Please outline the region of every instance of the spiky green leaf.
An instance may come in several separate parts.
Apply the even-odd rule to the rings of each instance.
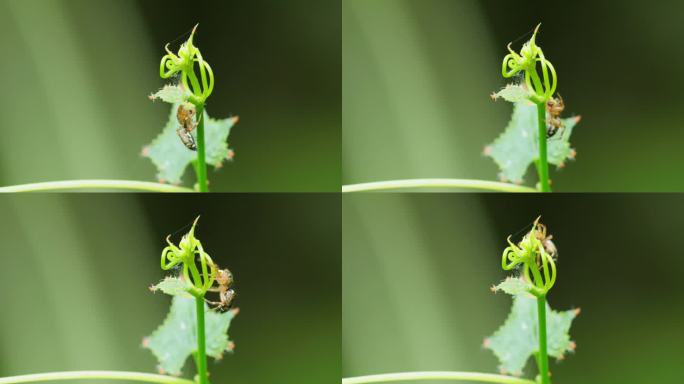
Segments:
[[[168,276],[160,282],[150,288],[154,292],[159,290],[168,295],[175,296],[179,296],[191,297],[189,291],[193,287],[185,281],[177,277]]]
[[[485,347],[491,350],[497,357],[500,363],[499,369],[502,373],[520,375],[530,357],[537,352],[539,347],[538,330],[537,303],[536,298],[531,298],[521,295],[513,296],[513,305],[506,321],[492,336],[485,340]],[[579,310],[571,310],[559,312],[552,310],[547,302],[546,306],[547,324],[547,347],[548,355],[561,360],[566,353],[574,351],[575,343],[570,340],[569,329],[573,320],[578,314]]]
[[[155,93],[149,96],[150,100],[154,101],[160,99],[165,102],[173,104],[179,104],[187,101],[190,95],[190,92],[186,90],[183,86],[179,85],[174,85],[168,84],[161,89]]]
[[[150,349],[159,362],[158,368],[161,373],[173,375],[180,375],[187,358],[197,350],[196,306],[194,298],[188,298],[180,296],[174,296],[170,310],[164,322],[148,337],[143,342],[144,347]],[[237,314],[237,310],[232,310],[222,313],[210,310],[205,303],[205,317],[206,351],[207,355],[220,360],[224,353],[232,351],[233,345],[228,338],[228,329],[233,318]]]
[[[176,131],[180,126],[177,120],[176,113],[179,104],[173,104],[168,122],[159,136],[148,146],[143,151],[143,155],[151,159],[158,171],[157,175],[158,181],[174,184],[180,184],[182,176],[187,168],[197,157],[197,152],[186,148],[179,138]],[[205,126],[206,163],[218,168],[222,166],[223,162],[232,158],[227,142],[231,129],[238,121],[237,117],[219,120],[210,118],[205,109],[204,115]],[[192,136],[196,135],[197,130],[195,129]]]
[[[529,282],[521,278],[517,277],[509,277],[493,288],[495,292],[501,290],[508,294],[513,295],[522,295],[532,297],[531,293],[530,293],[534,286]]]
[[[538,159],[538,140],[537,107],[530,102],[519,102],[514,104],[514,108],[511,120],[503,133],[490,145],[485,150],[485,154],[493,159],[500,168],[500,176],[502,180],[522,183],[523,177],[532,163]],[[574,152],[569,142],[570,137],[575,126],[580,121],[579,116],[562,119],[564,127],[554,136],[547,141],[547,159],[549,163],[562,168],[568,159],[574,159]]]
[[[533,94],[524,86],[520,84],[509,84],[499,91],[493,94],[492,97],[495,100],[501,98],[512,103],[525,102],[529,101]]]

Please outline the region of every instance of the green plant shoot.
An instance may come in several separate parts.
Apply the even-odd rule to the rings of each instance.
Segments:
[[[197,27],[196,25],[186,42],[181,45],[177,53],[170,51],[168,43],[165,49],[167,54],[161,58],[159,73],[162,79],[179,78],[178,82],[166,86],[150,96],[151,101],[158,99],[173,104],[169,120],[162,132],[151,144],[144,148],[143,155],[150,158],[158,170],[157,178],[161,181],[179,185],[182,176],[188,165],[192,164],[197,176],[197,191],[208,192],[207,163],[219,169],[225,160],[232,160],[234,152],[228,148],[227,141],[231,128],[239,121],[238,116],[222,120],[211,119],[206,111],[206,103],[214,88],[214,73],[208,62],[204,60],[199,48],[193,43]]]
[[[493,288],[494,292],[501,290],[514,296],[513,306],[505,324],[484,342],[485,347],[492,350],[500,362],[500,371],[504,374],[521,375],[524,367],[530,356],[535,356],[539,373],[537,382],[544,384],[551,384],[548,362],[548,355],[562,360],[566,353],[575,351],[575,343],[571,341],[568,332],[573,319],[579,314],[579,310],[572,310],[561,312],[552,311],[545,298],[556,282],[557,272],[555,262],[557,250],[546,228],[537,218],[534,222],[531,229],[519,243],[515,244],[508,238],[508,246],[504,251],[502,257],[502,268],[507,271],[518,270],[518,275],[508,278]]]
[[[232,274],[227,270],[220,271],[195,235],[195,229],[199,216],[187,234],[183,236],[179,244],[175,246],[167,236],[168,246],[163,249],[161,257],[161,266],[162,270],[182,269],[178,276],[168,276],[158,284],[151,287],[152,292],[159,290],[173,297],[171,309],[162,325],[143,341],[143,345],[152,351],[159,361],[159,371],[163,374],[179,375],[188,357],[193,356],[197,367],[197,375],[196,382],[200,384],[208,384],[207,355],[221,360],[224,352],[232,352],[235,346],[228,338],[227,332],[232,320],[239,311],[234,309],[223,312],[210,309],[207,305],[206,294],[210,291],[221,292],[221,302],[211,304],[219,304],[219,308],[228,308],[234,292],[228,289],[232,282]],[[219,284],[219,288],[212,288],[215,281]]]
[[[570,146],[569,139],[573,128],[580,121],[579,116],[563,120],[560,116],[565,107],[563,99],[555,96],[557,85],[557,76],[555,68],[536,41],[540,25],[538,25],[529,41],[524,44],[519,53],[515,52],[509,43],[508,48],[509,53],[503,58],[501,74],[505,78],[519,78],[520,82],[510,84],[492,95],[493,100],[502,98],[515,104],[513,116],[504,133],[485,149],[485,155],[492,157],[501,170],[500,178],[522,184],[522,179],[531,163],[536,165],[539,181],[538,189],[543,192],[551,192],[551,181],[549,177],[548,163],[555,164],[560,168],[564,167],[567,160],[574,160],[576,153]]]

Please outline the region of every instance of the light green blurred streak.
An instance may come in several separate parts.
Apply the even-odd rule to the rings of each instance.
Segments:
[[[140,348],[142,337],[151,333],[161,320],[170,302],[166,296],[152,294],[148,289],[149,285],[161,279],[164,274],[159,267],[159,256],[162,249],[154,246],[162,244],[163,238],[155,239],[149,229],[149,224],[136,195],[128,194],[112,194],[108,195],[92,195],[90,200],[71,199],[79,222],[77,229],[84,237],[82,241],[90,254],[97,254],[95,276],[103,280],[103,284],[92,287],[104,300],[100,309],[105,317],[117,327],[111,330],[116,335],[115,350],[119,353],[116,361],[110,361],[105,368],[146,372],[155,372],[154,359],[148,351]],[[167,227],[169,234],[177,229],[170,223]],[[124,257],[120,256],[122,252],[129,253]],[[106,216],[106,220],[98,219]]]
[[[492,216],[482,207],[479,194],[447,194],[429,195],[413,194],[413,199],[421,201],[415,208],[420,211],[421,220],[415,224],[425,233],[430,235],[429,240],[425,241],[426,253],[434,263],[436,273],[432,276],[441,291],[448,293],[448,304],[444,311],[445,320],[459,335],[459,346],[464,352],[460,361],[453,361],[447,368],[455,370],[477,371],[495,373],[494,356],[487,352],[478,354],[482,340],[500,325],[500,319],[504,318],[510,306],[510,300],[502,294],[497,300],[488,288],[500,280],[504,274],[500,268],[500,255],[505,243],[505,238],[497,238],[491,228],[495,227]],[[454,319],[458,324],[451,323]]]
[[[430,343],[439,345],[441,327],[434,322],[439,307],[438,298],[432,294],[436,289],[432,285],[430,266],[425,264],[426,259],[419,257],[425,253],[419,243],[419,236],[404,225],[412,223],[406,204],[395,196],[380,200],[376,198],[374,204],[366,199],[344,199],[346,221],[344,226],[345,242],[343,249],[343,317],[344,368],[346,372],[357,372],[364,373],[371,369],[381,369],[389,360],[402,359],[394,363],[410,367],[428,363],[435,357],[421,353]],[[360,265],[353,270],[348,270],[348,264],[360,262],[349,258],[367,259],[373,266],[373,276],[359,274],[364,267]],[[353,226],[352,233],[359,231],[365,237],[364,245],[354,236],[350,242],[347,235],[349,226]],[[397,330],[388,334],[378,324],[391,324]],[[386,343],[386,337],[392,334],[403,335],[402,339]],[[451,350],[436,351],[435,355],[454,357]],[[376,304],[363,308],[360,304],[367,304],[368,299]],[[379,356],[371,362],[367,355],[370,351],[370,356]]]
[[[497,123],[496,112],[487,96],[498,80],[494,58],[488,53],[493,51],[478,8],[472,2],[460,1],[460,12],[454,13],[450,3],[442,1],[370,1],[348,0],[343,3],[344,66],[343,71],[343,162],[345,183],[396,178],[421,177],[444,177],[474,175],[473,165],[488,137],[488,128]],[[430,21],[430,25],[421,25],[417,14]],[[441,32],[442,39],[433,42],[435,31]],[[432,34],[424,34],[424,29],[431,30]]]
[[[64,358],[54,346],[62,343],[62,336],[58,331],[58,327],[49,316],[57,309],[49,299],[50,288],[43,279],[38,278],[36,259],[28,254],[25,246],[35,240],[15,225],[17,217],[12,207],[15,197],[0,196],[0,210],[3,214],[0,224],[0,242],[4,245],[0,258],[2,265],[0,272],[0,375],[19,373],[47,363],[56,368],[64,364]]]
[[[0,332],[2,364],[0,375],[11,373],[17,374],[53,370],[100,368],[153,372],[154,362],[147,352],[139,348],[142,336],[150,332],[161,317],[166,303],[148,292],[147,284],[159,278],[157,271],[158,250],[148,245],[154,243],[136,200],[132,195],[96,195],[97,199],[67,199],[51,194],[39,196],[5,196],[0,202],[3,212],[9,212],[0,240],[9,246],[3,259],[14,256],[5,267],[2,283],[2,307],[9,309],[2,315]],[[21,285],[20,270],[29,274],[29,284]],[[137,257],[119,257],[122,251],[134,253]],[[71,278],[76,278],[75,284],[68,284]],[[25,244],[37,244],[27,248]],[[19,328],[26,332],[15,332]]]
[[[53,149],[61,151],[59,157],[65,160],[64,167],[76,175],[84,175],[97,169],[105,174],[115,168],[120,160],[113,157],[109,147],[113,137],[108,137],[107,132],[115,132],[101,116],[103,112],[102,104],[92,97],[97,81],[89,76],[87,60],[77,42],[73,25],[69,24],[61,2],[49,0],[41,1],[40,6],[32,2],[11,0],[6,3],[30,56],[25,59],[34,67],[40,85],[47,98],[45,105],[32,105],[33,113],[43,111],[45,118],[41,126],[25,126],[18,120],[15,127],[38,134],[41,130],[54,129],[57,133],[57,146]],[[15,178],[20,176],[22,170],[18,162],[13,162]],[[31,100],[28,94],[25,100]]]
[[[140,133],[139,127],[129,127],[132,116],[140,116],[140,111],[132,105],[148,106],[144,96],[149,90],[136,95],[136,104],[116,96],[129,93],[140,80],[135,65],[146,65],[146,50],[134,35],[145,34],[130,2],[112,2],[82,3],[73,14],[64,1],[46,0],[39,2],[9,0],[0,5],[7,43],[12,47],[12,60],[3,64],[11,78],[12,98],[3,100],[2,110],[7,119],[2,122],[3,145],[2,152],[3,176],[7,184],[58,178],[107,177],[132,177],[140,167],[133,166],[143,142],[132,148],[125,139]],[[108,32],[95,37],[94,31],[81,28],[72,20],[88,16],[99,8],[107,16],[98,18],[97,26]],[[108,58],[104,63],[98,62],[102,56]],[[138,128],[138,132],[126,133],[133,128]],[[93,45],[91,38],[104,49]],[[106,57],[98,49],[108,52]],[[154,116],[151,108],[148,116]]]
[[[23,273],[28,277],[27,284],[17,287],[13,293],[34,304],[32,309],[20,314],[14,313],[14,320],[26,319],[2,329],[3,348],[11,348],[3,352],[4,365],[14,373],[32,373],[43,367],[57,367],[51,361],[37,361],[34,353],[41,349],[52,349],[57,336],[61,347],[58,354],[61,370],[107,367],[120,364],[119,359],[123,352],[116,347],[115,330],[110,327],[114,321],[105,317],[107,302],[101,292],[93,288],[98,286],[98,276],[108,271],[96,270],[98,253],[90,253],[83,246],[73,212],[67,209],[64,198],[55,196],[49,200],[38,196],[30,199],[12,196],[7,205],[9,209],[5,212],[6,222],[11,222],[24,237],[25,241],[20,249],[9,257],[28,259],[33,268],[8,272],[12,274]],[[40,323],[46,323],[54,327],[56,335],[40,339],[33,336],[30,324],[40,329]],[[49,310],[41,310],[41,305],[46,302],[57,304]],[[30,346],[26,354],[17,354],[13,348],[24,348]],[[19,299],[14,295],[13,302]]]
[[[113,129],[110,133],[119,143],[109,146],[122,161],[120,178],[155,181],[155,169],[149,160],[139,155],[142,148],[157,136],[166,123],[170,109],[168,104],[150,102],[147,96],[167,82],[158,77],[158,67],[161,56],[164,52],[163,47],[152,44],[151,32],[140,11],[140,6],[134,1],[113,1],[69,0],[73,20],[91,20],[79,34],[81,46],[88,48],[84,51],[97,72],[92,74],[98,87],[99,97],[108,122],[108,127]],[[194,23],[193,17],[188,16],[188,31]]]
[[[432,245],[428,243],[429,231],[436,229],[431,224],[421,225],[421,219],[408,197],[413,195],[387,194],[383,196],[365,195],[344,196],[343,203],[343,367],[345,376],[381,372],[385,369],[403,370],[422,369],[447,369],[464,368],[470,360],[468,352],[477,346],[465,345],[463,331],[450,320],[461,317],[465,322],[468,317],[462,310],[468,306],[458,302],[459,294],[458,287],[485,292],[487,285],[478,288],[471,280],[487,280],[487,276],[473,277],[442,284]],[[436,212],[439,222],[446,225],[443,229],[459,237],[459,218],[468,217],[472,235],[463,249],[449,250],[449,256],[462,261],[463,270],[468,270],[469,263],[483,263],[481,255],[469,251],[480,248],[487,238],[483,221],[478,219],[479,204],[460,205],[458,218],[449,219]],[[402,339],[387,339],[391,335],[401,335]],[[434,207],[452,213],[447,206]]]

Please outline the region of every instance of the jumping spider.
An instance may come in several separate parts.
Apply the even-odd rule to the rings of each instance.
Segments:
[[[196,108],[192,103],[185,102],[179,106],[177,112],[177,119],[181,127],[177,129],[177,133],[183,144],[189,149],[195,151],[197,149],[195,140],[191,133],[196,127],[198,123],[195,122]]]
[[[229,309],[236,294],[234,289],[232,289],[233,279],[232,273],[227,269],[217,269],[216,281],[219,286],[210,288],[209,291],[219,293],[220,301],[217,302],[206,300],[210,305],[215,305],[217,310],[224,311]]]
[[[539,222],[540,217],[535,220],[533,225],[534,231],[534,237],[540,242],[543,247],[545,252],[554,260],[556,260],[558,256],[558,252],[556,247],[552,240],[554,235],[547,234],[547,227],[543,224]],[[537,252],[536,265],[541,266],[542,265],[541,252]],[[533,233],[528,233],[523,240],[524,241],[528,240],[528,237]]]
[[[196,142],[194,138],[191,133],[185,130],[185,129],[181,127],[177,129],[177,134],[181,140],[182,143],[189,149],[193,151],[197,150]]]
[[[194,104],[187,102],[185,102],[178,107],[177,114],[177,119],[179,123],[186,131],[191,132],[194,130],[197,125],[194,120],[196,113],[196,108]]]
[[[535,231],[535,236],[542,244],[546,253],[550,256],[555,260],[558,256],[558,252],[556,247],[552,240],[554,235],[547,235],[547,229],[545,225],[541,223],[537,223],[537,228]],[[540,261],[538,258],[537,262],[540,263]]]
[[[565,107],[562,97],[558,94],[558,98],[552,98],[547,101],[546,106],[546,110],[549,116],[547,123],[547,138],[553,137],[559,130],[563,128],[563,123],[560,117],[561,113],[564,111]]]

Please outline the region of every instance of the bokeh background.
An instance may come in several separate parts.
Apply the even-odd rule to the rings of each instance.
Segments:
[[[141,347],[142,338],[152,332],[165,318],[171,300],[168,295],[150,293],[148,286],[161,280],[165,274],[159,267],[159,259],[167,234],[177,243],[196,215],[201,215],[196,235],[216,262],[235,273],[237,295],[234,303],[241,311],[230,326],[229,334],[237,348],[217,364],[210,358],[209,367],[214,382],[247,383],[337,383],[340,377],[341,279],[341,238],[340,197],[332,195],[176,195],[104,194],[62,195],[0,196],[0,241],[3,245],[0,274],[0,377],[13,375],[53,371],[98,369],[156,372],[156,361],[151,352]],[[183,372],[186,379],[194,376],[194,364],[188,362]]]
[[[571,140],[578,153],[577,159],[561,171],[552,170],[551,177],[556,191],[684,191],[684,178],[680,177],[684,156],[681,146],[684,136],[683,97],[684,71],[684,51],[681,47],[684,25],[679,20],[684,4],[676,2],[655,2],[647,5],[640,1],[628,0],[617,3],[611,0],[560,2],[537,1],[507,2],[491,0],[344,0],[343,6],[343,184],[389,179],[433,177],[496,179],[499,172],[494,162],[482,155],[482,149],[502,132],[510,117],[512,106],[504,101],[492,102],[488,95],[507,84],[501,75],[501,64],[508,43],[529,32],[539,23],[543,22],[538,41],[558,71],[558,91],[566,101],[566,114],[583,116]],[[531,170],[525,179],[527,186],[536,184],[536,174]],[[513,45],[517,50],[529,38],[527,34]]]
[[[170,109],[169,104],[150,102],[146,96],[166,84],[159,76],[159,65],[165,43],[173,41],[172,48],[176,51],[195,24],[201,23],[195,41],[214,70],[216,86],[206,108],[213,117],[222,118],[238,115],[241,119],[228,140],[237,157],[219,172],[208,172],[213,191],[339,191],[340,180],[341,72],[341,10],[339,3],[304,0],[281,2],[267,0],[243,1],[119,0],[42,0],[38,1],[0,0],[0,44],[6,54],[0,64],[3,80],[0,95],[0,185],[69,179],[93,178],[155,180],[156,169],[149,160],[140,156],[141,149],[159,133],[167,121]],[[192,186],[195,181],[194,173],[187,171],[183,185]]]
[[[540,213],[559,250],[557,282],[547,298],[554,309],[582,308],[571,329],[571,337],[577,344],[576,354],[569,354],[563,362],[550,364],[555,383],[599,383],[608,384],[681,383],[681,325],[684,321],[684,290],[680,287],[684,265],[679,234],[684,230],[684,197],[679,195],[598,195],[594,194],[539,196],[484,194],[367,194],[343,196],[343,376],[422,370],[455,370],[497,372],[498,362],[493,354],[482,347],[483,340],[503,324],[511,305],[510,295],[490,293],[489,287],[504,279],[507,273],[501,270],[501,255],[508,235],[517,233],[517,241]],[[536,375],[535,363],[528,362],[527,378]]]

